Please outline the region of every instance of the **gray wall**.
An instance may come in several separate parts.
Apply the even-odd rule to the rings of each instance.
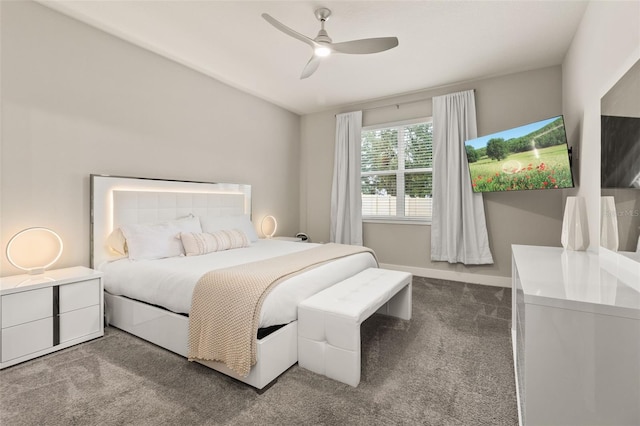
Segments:
[[[614,196],[616,206],[619,242],[618,250],[635,252],[638,244],[640,232],[640,189],[620,189],[602,188],[601,196]],[[640,60],[601,98],[601,115],[640,118]]]
[[[611,1],[607,2],[591,1],[588,5],[563,64],[563,106],[569,139],[578,149],[578,167],[580,171],[580,185],[577,195],[586,198],[591,252],[599,249],[600,231],[600,117],[601,99],[640,57],[640,2]]]
[[[640,22],[639,2],[591,2],[562,67],[555,67],[439,88],[300,117],[149,52],[31,2],[0,2],[2,122],[0,160],[0,235],[3,248],[11,234],[31,225],[49,226],[62,234],[66,244],[65,254],[57,266],[88,265],[89,199],[88,174],[95,173],[210,181],[236,181],[253,185],[255,219],[271,213],[279,217],[282,234],[290,235],[299,230],[307,231],[316,242],[329,240],[329,208],[336,113],[398,103],[402,106],[365,111],[365,125],[431,115],[431,97],[461,90],[476,88],[479,134],[485,134],[565,112],[571,144],[576,148],[579,168],[599,169],[599,99],[640,56],[638,41]],[[599,177],[595,174],[584,174],[578,191],[545,191],[485,195],[485,206],[495,266],[469,267],[429,262],[430,226],[413,225],[365,224],[365,243],[376,250],[382,262],[412,267],[431,273],[435,271],[481,277],[510,276],[510,243],[559,246],[563,195],[577,193],[588,197],[591,241],[598,244]],[[15,273],[3,257],[0,276]]]
[[[245,183],[253,185],[254,222],[269,214],[277,216],[282,234],[294,234],[299,228],[299,116],[223,84],[213,79],[32,2],[1,2],[1,76],[2,112],[0,246],[4,248],[12,234],[26,227],[47,226],[59,232],[65,243],[64,255],[55,267],[89,264],[89,174],[93,173],[186,180]],[[2,257],[1,276],[11,275],[19,272]]]
[[[412,118],[431,116],[431,97],[468,89],[475,89],[478,127],[478,134],[482,135],[562,114],[562,69],[557,66],[441,88],[304,116],[301,121],[301,227],[316,241],[327,241],[329,237],[331,183],[332,179],[336,113],[363,109],[363,126]],[[430,261],[430,225],[364,223],[364,243],[375,250],[381,263],[413,267],[414,272],[439,276],[440,272],[452,278],[457,277],[476,282],[504,284],[511,273],[510,244],[523,244],[559,246],[563,206],[563,190],[551,191],[530,191],[515,193],[485,194],[485,208],[490,241],[495,265],[470,267]],[[388,108],[367,109],[390,104]],[[494,281],[493,276],[505,278]]]

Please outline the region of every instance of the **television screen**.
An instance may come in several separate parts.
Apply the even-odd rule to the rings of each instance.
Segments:
[[[603,116],[601,118],[601,187],[606,188],[640,188],[640,118],[616,116]]]
[[[570,188],[574,186],[564,123],[562,115],[467,141],[465,144],[473,192],[486,192]]]

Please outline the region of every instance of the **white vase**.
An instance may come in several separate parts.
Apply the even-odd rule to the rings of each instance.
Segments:
[[[612,251],[617,251],[619,247],[619,239],[616,207],[614,197],[612,196],[601,196],[600,221],[600,245]]]
[[[583,251],[587,249],[589,245],[589,238],[588,225],[585,201],[583,197],[577,197],[571,196],[566,199],[565,209],[564,212],[561,239],[562,245],[565,249],[579,251]]]

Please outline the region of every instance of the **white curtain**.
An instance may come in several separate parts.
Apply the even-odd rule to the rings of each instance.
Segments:
[[[361,170],[361,142],[362,110],[349,113],[340,114],[336,115],[336,131],[334,167],[331,202],[331,218],[330,241],[344,244],[363,245],[362,229],[361,192],[360,174]]]
[[[489,245],[482,194],[473,194],[468,169],[464,142],[477,137],[475,101],[474,90],[433,97],[433,161],[434,165],[433,184],[433,213],[431,231],[431,260],[470,264],[493,264]]]

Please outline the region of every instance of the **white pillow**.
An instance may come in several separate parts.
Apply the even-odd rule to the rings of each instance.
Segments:
[[[184,248],[179,237],[181,232],[203,232],[198,217],[189,217],[184,219],[147,224],[133,224],[125,225],[121,227],[122,232],[126,240],[129,258],[132,260],[147,260],[179,256],[184,255]]]
[[[180,236],[182,242],[187,256],[201,255],[207,253],[238,248],[248,247],[250,243],[245,233],[241,230],[237,229],[231,230],[223,230],[212,233],[195,233],[191,232],[187,233],[183,232]]]
[[[222,230],[239,229],[245,233],[251,243],[258,241],[258,236],[254,227],[248,215],[236,215],[234,216],[201,216],[200,220],[202,227],[202,231],[211,233]]]

